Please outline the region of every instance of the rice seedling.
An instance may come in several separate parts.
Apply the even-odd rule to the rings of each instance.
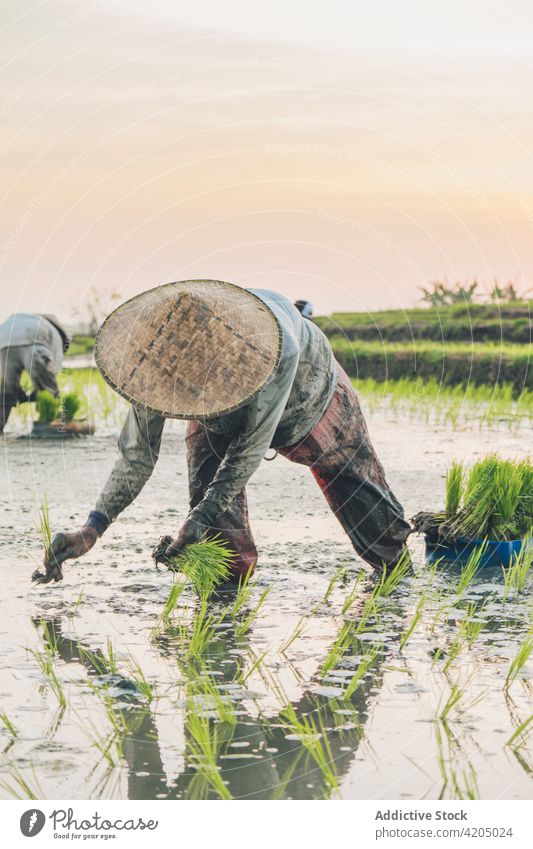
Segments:
[[[334,589],[335,585],[339,582],[346,576],[348,571],[344,565],[339,566],[330,579],[325,593],[323,597],[323,602],[328,603],[330,597]]]
[[[38,530],[40,535],[44,553],[46,559],[50,557],[52,553],[52,536],[48,502],[46,496],[42,500],[39,508],[38,519]]]
[[[107,656],[103,651],[101,656],[105,667],[105,671],[109,674],[113,674],[115,675],[119,673],[118,666],[118,662],[117,658],[112,642],[110,638],[108,638],[106,644],[107,652]]]
[[[423,382],[407,378],[381,383],[370,378],[354,380],[359,395],[372,412],[380,408],[388,417],[410,417],[436,423],[444,423],[454,428],[460,424],[477,425],[480,429],[489,426],[493,428],[502,424],[509,429],[516,429],[533,418],[533,392],[527,389],[522,390],[518,395],[510,383],[489,386],[477,385],[470,381],[466,386],[459,383],[454,386],[443,385],[441,381],[431,379]]]
[[[70,608],[68,612],[68,617],[73,617],[77,612],[81,604],[84,597],[84,591],[82,588],[74,602],[72,602]]]
[[[514,557],[512,562],[507,568],[502,567],[504,583],[504,593],[503,600],[505,601],[512,590],[519,594],[523,592],[526,586],[533,562],[533,540],[526,539],[518,555]]]
[[[410,574],[412,570],[412,565],[409,552],[406,549],[402,554],[395,566],[389,571],[384,563],[383,569],[379,583],[375,587],[373,594],[376,599],[390,596],[396,589],[406,576]]]
[[[129,675],[136,685],[137,688],[147,701],[149,704],[154,698],[154,689],[147,679],[139,663],[130,652],[130,659],[128,669]]]
[[[337,666],[342,658],[353,642],[353,636],[354,628],[353,623],[348,621],[342,624],[328,653],[322,664],[321,671],[322,675],[326,674]]]
[[[460,627],[461,639],[463,637],[470,649],[473,644],[487,625],[489,620],[483,617],[483,613],[487,603],[486,601],[479,605],[473,602],[468,607]]]
[[[229,580],[231,573],[231,564],[234,559],[235,555],[227,546],[222,543],[220,535],[219,536],[197,542],[186,546],[183,552],[174,559],[172,568],[183,573],[191,582],[201,598],[208,598],[219,585]]]
[[[44,390],[37,393],[37,401],[38,421],[44,424],[49,424],[57,419],[59,408],[59,399],[47,390]]]
[[[12,722],[9,718],[6,712],[0,712],[0,720],[9,733],[13,737],[18,737],[18,732],[16,728]]]
[[[456,681],[452,686],[448,695],[448,697],[442,706],[438,708],[439,712],[437,717],[442,721],[447,721],[452,711],[456,709],[464,697],[465,689]]]
[[[335,763],[326,731],[319,716],[317,721],[310,715],[305,715],[301,718],[297,715],[293,705],[289,703],[285,706],[280,715],[281,722],[288,731],[296,736],[317,766],[330,793],[338,790],[339,784],[335,768]]]
[[[177,633],[181,652],[184,658],[188,659],[195,658],[199,658],[205,651],[215,637],[217,627],[222,620],[224,615],[208,614],[207,609],[207,599],[203,598],[199,608],[194,614],[192,623],[182,619],[177,623]]]
[[[437,710],[437,719],[446,725],[450,720],[452,713],[462,714],[476,705],[484,696],[483,692],[474,698],[468,705],[464,705],[464,699],[468,692],[468,688],[472,680],[472,676],[461,684],[458,680],[450,686],[450,690],[446,699],[440,701]]]
[[[168,626],[170,622],[179,600],[186,586],[186,581],[175,581],[172,585],[164,606],[162,611],[156,619],[151,631],[150,637],[151,641],[156,640]]]
[[[281,654],[285,654],[287,650],[296,640],[300,638],[304,632],[308,619],[308,615],[302,615],[298,621],[292,633],[284,640],[280,646],[279,650]]]
[[[235,626],[235,633],[236,637],[241,637],[246,634],[257,617],[266,599],[272,588],[271,584],[263,590],[257,603],[252,610],[251,609],[244,619]]]
[[[510,738],[506,741],[505,746],[512,748],[519,748],[523,746],[527,743],[527,740],[533,730],[532,726],[533,722],[533,713],[527,719],[520,723]]]
[[[107,639],[107,654],[103,651],[94,652],[86,647],[78,644],[78,650],[81,662],[85,663],[89,666],[99,675],[115,675],[119,674],[117,658],[111,640]]]
[[[81,662],[91,668],[98,675],[103,675],[108,674],[109,671],[106,659],[101,652],[97,653],[80,644],[78,647],[78,651]]]
[[[268,651],[264,651],[261,655],[257,656],[251,651],[248,653],[251,654],[253,658],[253,662],[250,668],[242,675],[242,679],[243,683],[246,682],[251,675],[262,666],[264,660],[268,653]]]
[[[187,701],[188,709],[198,708],[210,712],[215,712],[217,716],[217,721],[235,726],[237,721],[234,705],[228,697],[223,695],[205,666],[203,664],[198,672],[189,668],[187,672]]]
[[[350,609],[358,598],[360,594],[359,587],[364,577],[364,573],[360,572],[357,576],[353,586],[344,600],[342,607],[342,614],[345,615]]]
[[[466,563],[462,569],[457,582],[456,592],[459,597],[464,594],[476,576],[481,566],[481,560],[487,548],[487,543],[485,542],[473,550]]]
[[[505,680],[504,689],[508,690],[512,683],[517,679],[531,655],[533,651],[533,632],[530,631],[523,642],[520,646],[516,655],[511,663]]]
[[[447,671],[462,651],[467,647],[471,648],[473,644],[488,623],[487,619],[483,618],[482,614],[486,606],[486,601],[479,605],[472,601],[466,609],[456,634],[446,653],[447,659],[442,671]],[[433,659],[434,663],[438,660],[445,654],[444,650],[439,648],[434,654]]]
[[[342,698],[346,701],[351,699],[353,695],[358,688],[365,677],[374,664],[381,651],[381,647],[376,647],[370,651],[370,653],[364,656],[361,660],[354,674],[350,680],[346,688]]]
[[[250,600],[253,590],[253,585],[251,582],[251,572],[247,572],[245,576],[239,578],[238,588],[233,605],[230,611],[230,617],[234,620]]]
[[[401,634],[399,646],[401,651],[404,648],[414,632],[422,617],[427,601],[427,592],[424,592],[420,597],[414,614],[406,630]]]

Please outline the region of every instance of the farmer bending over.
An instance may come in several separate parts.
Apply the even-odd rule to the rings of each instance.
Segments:
[[[47,390],[57,397],[59,393],[56,377],[61,368],[63,353],[69,346],[69,339],[66,332],[54,316],[34,314],[17,313],[8,317],[0,326],[0,433],[2,433],[12,408],[18,404],[35,400],[37,391]],[[32,393],[28,396],[21,387],[21,377],[23,370],[29,374],[33,387]]]
[[[395,565],[404,550],[409,530],[402,508],[386,483],[384,471],[371,443],[357,397],[349,378],[336,362],[326,336],[282,295],[266,290],[248,290],[219,281],[187,281],[168,284],[146,292],[121,305],[104,321],[96,341],[96,360],[105,379],[132,404],[119,438],[120,454],[85,526],[77,532],[56,535],[44,580],[61,580],[61,562],[87,552],[115,518],[135,499],[150,476],[157,460],[166,417],[189,419],[186,438],[189,484],[190,512],[176,538],[163,537],[153,556],[163,563],[209,532],[219,533],[236,554],[233,568],[236,579],[252,570],[258,556],[249,523],[245,486],[271,447],[292,461],[308,466],[359,555],[376,568]]]

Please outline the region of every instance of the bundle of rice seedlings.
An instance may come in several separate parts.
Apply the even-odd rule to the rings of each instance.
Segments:
[[[65,394],[62,398],[62,416],[65,423],[71,422],[80,408],[81,402],[77,394],[73,392]]]
[[[44,424],[49,424],[57,418],[59,407],[59,400],[47,390],[44,390],[37,393],[37,401],[38,421]]]
[[[496,455],[489,455],[468,468],[455,462],[449,470],[446,481],[446,507],[444,513],[420,514],[414,520],[416,527],[418,519],[423,518],[416,529],[425,532],[436,529],[441,539],[452,541],[460,537],[473,539],[512,540],[530,537],[533,525],[533,463],[528,459],[518,461],[501,459]]]
[[[220,534],[186,546],[181,554],[174,559],[174,568],[184,574],[192,583],[201,598],[208,598],[219,585],[229,580],[231,573],[231,566],[235,553],[220,541]]]

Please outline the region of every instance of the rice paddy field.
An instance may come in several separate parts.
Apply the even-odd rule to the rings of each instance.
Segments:
[[[383,382],[407,379],[414,381],[435,382],[440,386],[460,387],[464,390],[471,386],[490,386],[510,390],[515,398],[524,391],[533,392],[533,365],[531,359],[532,326],[530,301],[519,301],[501,305],[468,303],[436,308],[386,311],[374,313],[341,313],[318,318],[317,322],[329,338],[338,360],[353,378]]]
[[[426,562],[423,538],[410,537],[414,572],[404,568],[380,580],[357,558],[308,471],[281,458],[263,464],[248,486],[251,517],[260,557],[256,574],[246,586],[201,600],[190,583],[151,562],[151,551],[163,534],[175,535],[186,512],[187,483],[182,422],[167,422],[159,463],[141,495],[82,560],[66,562],[62,584],[34,585],[29,576],[41,564],[43,503],[51,532],[74,529],[83,523],[114,461],[117,432],[126,407],[91,368],[71,368],[62,375],[63,389],[76,392],[83,401],[78,415],[92,417],[98,428],[92,437],[62,441],[19,439],[31,429],[30,408],[10,421],[2,447],[2,491],[0,639],[0,796],[6,798],[436,799],[529,799],[532,795],[533,755],[533,571],[526,557],[516,569],[480,568],[475,559],[461,567]],[[420,510],[443,509],[446,474],[452,462],[470,463],[493,452],[510,459],[525,459],[532,445],[532,393],[510,385],[457,387],[403,377],[391,383],[361,378],[357,383],[373,439],[392,486],[410,517]]]

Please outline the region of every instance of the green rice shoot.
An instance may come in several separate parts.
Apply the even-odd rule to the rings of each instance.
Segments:
[[[62,419],[65,423],[69,423],[73,421],[81,406],[81,402],[77,394],[73,392],[69,392],[62,397],[61,402]]]
[[[37,393],[37,402],[38,422],[45,424],[49,424],[58,418],[59,406],[59,399],[47,390],[43,390]]]
[[[220,535],[187,545],[182,553],[175,558],[175,567],[182,572],[193,585],[200,598],[208,598],[218,586],[228,581],[232,573],[231,565],[236,554],[220,541]]]
[[[42,500],[39,510],[38,517],[38,528],[42,543],[45,557],[46,560],[51,556],[52,550],[52,536],[47,497],[45,496]]]

